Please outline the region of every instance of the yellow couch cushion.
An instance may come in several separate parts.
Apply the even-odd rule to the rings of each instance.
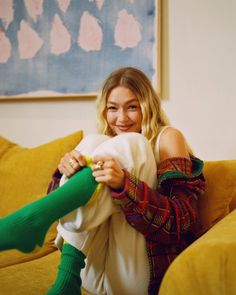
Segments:
[[[204,164],[204,173],[206,180],[207,189],[205,194],[200,197],[198,205],[199,219],[197,226],[197,230],[199,235],[205,232],[235,208],[236,202],[236,160],[225,160],[223,161],[206,161]]]
[[[236,282],[235,278],[236,268],[236,257],[235,253],[236,245],[236,209],[214,226],[205,234],[178,256],[170,266],[162,282],[159,295],[184,295],[188,294],[195,295],[220,295],[224,294],[231,295],[236,295]]]
[[[0,290],[0,294],[4,295],[44,295],[50,288],[55,280],[57,272],[57,268],[59,264],[60,260],[60,251],[54,251],[54,252],[44,256],[39,259],[35,259],[27,262],[13,265],[4,268],[0,268],[0,279],[1,285]]]
[[[45,195],[47,191],[48,185],[51,180],[52,175],[56,168],[60,159],[66,152],[71,150],[79,143],[83,136],[82,131],[78,131],[67,136],[33,148],[26,148],[18,145],[10,141],[3,137],[0,137],[0,218],[7,215],[28,203]],[[43,256],[55,250],[53,242],[56,235],[56,222],[48,232],[44,247],[39,251],[35,253],[27,254],[14,250],[0,252],[0,268],[10,265],[27,261]]]
[[[56,251],[39,259],[6,267],[0,269],[0,295],[42,295],[46,294],[51,287],[55,280],[57,272],[57,268],[60,262],[60,251]],[[82,289],[82,295],[89,295],[89,293]]]

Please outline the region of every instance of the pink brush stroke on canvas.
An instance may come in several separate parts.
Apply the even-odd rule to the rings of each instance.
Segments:
[[[81,18],[80,24],[80,28],[78,38],[78,45],[84,50],[88,52],[89,51],[97,51],[101,50],[101,48],[103,36],[102,30],[98,23],[98,20],[93,16],[86,11],[87,12],[84,12]]]
[[[7,1],[0,1],[2,2],[1,5],[0,15],[0,19],[2,19],[3,23],[4,26],[7,31],[9,25],[13,20],[14,16],[13,5],[13,0],[9,0]]]
[[[6,63],[10,57],[11,56],[11,52],[12,48],[11,44],[9,40],[6,36],[4,32],[0,31],[0,63]]]
[[[23,20],[20,24],[20,29],[17,34],[19,49],[20,58],[23,59],[28,59],[33,58],[43,45],[43,41],[35,31],[30,27],[28,23]]]
[[[122,48],[123,49],[136,47],[137,45],[141,40],[140,24],[139,23],[135,18],[133,15],[126,13],[128,12],[124,9],[118,13],[118,19],[115,28],[115,32],[114,36],[115,40],[115,45]]]
[[[65,13],[67,10],[70,4],[70,0],[57,0],[58,5],[61,11]]]
[[[43,0],[24,0],[25,6],[26,8],[28,13],[32,19],[36,22],[38,17],[43,14]]]
[[[69,51],[71,47],[71,37],[68,31],[64,25],[63,24],[61,19],[57,13],[54,17],[53,23],[52,25],[52,29],[50,33],[51,49],[51,53],[56,54],[54,55],[59,55]]]

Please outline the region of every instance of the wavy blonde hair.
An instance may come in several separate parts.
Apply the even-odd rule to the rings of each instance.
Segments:
[[[129,88],[136,96],[139,101],[141,107],[142,117],[142,123],[141,132],[150,142],[154,147],[155,143],[155,140],[162,126],[169,125],[169,122],[164,113],[161,107],[161,103],[159,98],[152,85],[148,77],[140,70],[136,68],[130,67],[125,67],[119,69],[112,72],[104,82],[101,89],[96,101],[97,105],[98,121],[97,127],[99,132],[111,136],[115,136],[112,130],[109,126],[106,119],[106,114],[107,110],[106,107],[108,98],[111,92],[115,87],[119,86],[123,86]]]

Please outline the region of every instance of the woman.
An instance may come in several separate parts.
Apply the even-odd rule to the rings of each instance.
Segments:
[[[51,194],[66,190],[77,175],[86,175],[75,181],[73,189],[78,183],[80,187],[87,183],[90,190],[79,191],[79,196],[84,199],[78,205],[78,198],[65,191],[62,195],[67,194],[67,200],[60,196],[62,205],[75,199],[75,203],[62,212],[57,212],[58,205],[51,215],[57,218],[61,218],[56,243],[62,249],[62,258],[56,281],[48,294],[78,294],[80,286],[80,270],[85,266],[81,273],[83,287],[93,294],[141,294],[156,294],[165,271],[171,262],[192,240],[192,229],[197,217],[196,208],[198,194],[204,192],[204,179],[202,173],[203,163],[192,155],[181,132],[168,125],[162,113],[159,100],[148,78],[140,70],[128,67],[113,72],[104,83],[97,101],[98,105],[99,131],[103,134],[86,137],[75,150],[65,155],[62,159],[49,190],[50,192],[58,185],[61,174],[65,174],[61,180],[61,188],[47,196],[54,203],[59,202],[56,197],[52,198]],[[50,219],[41,235],[40,245],[41,245]],[[94,183],[88,171],[87,166],[91,166]],[[80,207],[90,200],[88,205]]]

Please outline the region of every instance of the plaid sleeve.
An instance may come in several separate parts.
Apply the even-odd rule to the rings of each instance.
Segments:
[[[158,186],[157,190],[151,189],[145,182],[141,181],[131,174],[125,171],[125,185],[123,190],[119,192],[112,190],[112,197],[114,202],[120,205],[124,213],[129,224],[142,233],[148,240],[157,241],[164,244],[176,243],[180,238],[181,234],[186,233],[195,222],[197,217],[196,208],[197,199],[199,194],[204,192],[205,188],[205,180],[202,174],[203,162],[199,160],[190,160],[183,158],[171,158],[161,162],[158,166],[157,178]]]
[[[62,175],[59,171],[58,169],[53,173],[51,182],[50,182],[47,190],[47,194],[48,194],[53,191],[57,188],[59,187],[60,180],[62,176]]]

